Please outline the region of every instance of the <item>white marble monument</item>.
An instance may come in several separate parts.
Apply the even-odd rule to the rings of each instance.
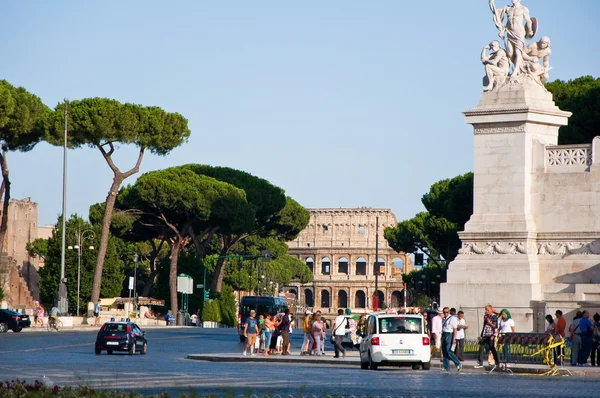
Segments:
[[[583,307],[595,312],[600,308],[600,218],[596,214],[600,207],[600,158],[595,157],[600,151],[600,137],[590,145],[557,145],[559,127],[567,124],[570,113],[559,110],[542,84],[548,79],[550,48],[550,39],[544,36],[538,41],[526,46],[525,39],[532,39],[536,32],[538,23],[518,0],[513,1],[513,5],[499,9],[489,0],[500,37],[508,36],[506,48],[502,49],[499,42],[492,42],[482,50],[482,61],[485,67],[484,92],[475,109],[464,112],[467,122],[474,126],[474,213],[460,236],[463,245],[457,257],[449,266],[447,281],[441,288],[441,305],[461,308],[472,326],[472,337],[478,335],[484,306],[489,303],[498,309],[510,309],[519,331],[543,331],[545,315],[561,308],[569,320],[574,309]],[[508,17],[506,25],[502,24],[504,16]],[[501,63],[510,62],[510,69]]]

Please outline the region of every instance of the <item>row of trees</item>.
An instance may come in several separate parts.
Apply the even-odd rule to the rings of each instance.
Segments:
[[[68,145],[71,149],[86,146],[97,148],[113,173],[113,181],[107,195],[92,287],[91,302],[96,301],[100,295],[104,262],[108,247],[112,214],[117,192],[125,179],[138,172],[144,155],[147,151],[159,155],[165,155],[178,146],[187,141],[190,134],[186,119],[178,113],[169,113],[158,107],[148,107],[127,103],[123,104],[115,100],[104,98],[91,98],[59,104],[52,110],[41,102],[39,98],[20,87],[16,88],[3,79],[0,83],[0,136],[2,147],[0,162],[3,177],[1,190],[4,195],[4,206],[0,228],[0,242],[4,242],[3,238],[7,227],[8,206],[10,199],[10,179],[7,158],[7,151],[29,151],[38,143],[44,140],[54,145],[63,145],[65,132],[68,128]],[[132,144],[138,148],[138,156],[134,167],[129,170],[121,171],[114,161],[113,156],[117,146],[122,144]]]
[[[274,254],[269,276],[281,283],[296,278],[306,281],[311,277],[307,266],[287,254],[286,241],[294,238],[307,225],[309,216],[306,210],[277,187],[265,180],[234,169],[193,164],[143,174],[133,185],[122,188],[123,181],[138,172],[145,153],[149,152],[163,156],[186,141],[190,134],[186,119],[177,113],[169,113],[158,107],[148,107],[102,98],[90,98],[59,104],[52,110],[37,97],[2,80],[0,84],[0,130],[2,145],[0,164],[3,173],[2,192],[5,206],[0,227],[0,243],[6,230],[7,207],[10,199],[10,180],[6,155],[8,151],[27,151],[43,140],[54,145],[63,145],[66,129],[69,148],[92,147],[97,149],[114,175],[105,202],[91,206],[88,223],[75,216],[68,220],[67,233],[72,235],[74,230],[89,229],[95,231],[97,251],[83,255],[81,296],[93,303],[101,296],[115,296],[124,283],[123,272],[127,272],[134,252],[142,255],[141,270],[146,269],[147,275],[142,274],[142,295],[148,295],[154,290],[161,291],[156,281],[168,282],[171,309],[177,313],[176,277],[180,260],[192,263],[195,271],[210,268],[211,290],[216,294],[222,291],[224,280],[234,287],[250,285],[254,283],[245,263],[234,266],[225,260],[228,254],[260,252],[261,248],[270,248]],[[58,285],[60,257],[59,237],[62,232],[59,221],[53,237],[46,242],[37,241],[29,245],[30,254],[44,257],[46,266],[42,274],[42,299],[48,303]],[[116,149],[125,144],[130,144],[139,148],[135,166],[128,170],[121,170],[114,160]],[[74,281],[72,268],[67,272],[69,284]],[[168,274],[159,279],[167,262]],[[74,287],[68,286],[72,305]],[[74,252],[68,255],[68,262],[73,263]]]
[[[133,184],[122,188],[116,196],[114,213],[106,253],[101,293],[104,298],[127,295],[126,276],[131,276],[135,266],[138,276],[136,290],[142,296],[165,298],[174,314],[178,311],[176,280],[178,273],[190,274],[196,281],[202,281],[205,268],[214,298],[235,290],[253,290],[263,282],[258,275],[258,270],[276,284],[289,284],[294,278],[307,283],[313,276],[305,264],[287,253],[286,241],[294,238],[308,223],[309,213],[279,188],[262,179],[238,170],[193,164],[145,173]],[[60,218],[52,237],[48,240],[38,239],[27,246],[31,255],[42,257],[46,264],[40,271],[41,302],[51,302],[55,294],[59,276],[62,226]],[[95,248],[99,244],[105,203],[90,206],[89,223],[74,215],[67,222],[67,235],[72,243],[77,234],[85,230],[95,232],[94,239],[90,242]],[[83,247],[80,293],[83,301],[92,298],[93,276],[97,251],[86,249],[87,244]],[[77,251],[67,251],[67,274],[70,308],[76,304]],[[236,258],[226,262],[227,255],[258,256],[264,248],[272,252],[272,260],[265,264]],[[190,308],[201,308],[203,299],[195,294],[190,301]],[[136,265],[133,260],[136,254],[140,260]]]
[[[460,247],[458,232],[463,230],[473,211],[473,173],[467,173],[456,177],[439,181],[433,184],[428,192],[421,198],[426,211],[416,214],[412,219],[401,221],[396,227],[385,229],[385,236],[391,247],[398,251],[411,252],[421,251],[427,256],[430,267],[413,271],[403,277],[404,281],[415,299],[424,286],[431,281],[437,282],[425,289],[431,297],[439,297],[439,282],[446,282],[447,264],[455,258]],[[574,113],[569,120],[569,125],[561,127],[559,131],[559,144],[578,144],[591,143],[594,137],[600,136],[600,78],[586,76],[566,82],[557,80],[547,84],[546,88],[553,94],[553,98],[558,108]]]

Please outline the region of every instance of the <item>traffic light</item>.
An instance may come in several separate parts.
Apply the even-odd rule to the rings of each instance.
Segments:
[[[209,299],[210,291],[209,289],[208,289],[204,291],[204,300],[205,302]]]
[[[415,253],[415,266],[423,266],[424,264],[424,254],[422,253]]]

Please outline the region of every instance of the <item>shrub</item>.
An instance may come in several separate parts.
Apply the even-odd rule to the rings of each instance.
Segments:
[[[202,315],[202,321],[208,321],[221,322],[221,316],[218,299],[216,299],[211,301],[207,301],[204,305],[204,309]]]
[[[221,317],[222,318],[221,322],[226,325],[232,327],[237,325],[237,313],[236,302],[232,287],[224,284],[218,300]]]

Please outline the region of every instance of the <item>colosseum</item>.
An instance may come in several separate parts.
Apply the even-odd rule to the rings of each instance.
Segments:
[[[313,281],[307,284],[293,283],[284,290],[297,296],[296,312],[300,312],[306,309],[319,310],[326,314],[333,314],[340,308],[350,308],[352,312],[365,312],[372,308],[372,301],[376,288],[376,255],[380,270],[377,283],[377,293],[380,307],[397,307],[403,303],[403,293],[402,274],[413,269],[410,254],[399,253],[390,248],[383,236],[384,228],[398,225],[397,221],[390,209],[358,208],[331,208],[309,209],[310,215],[309,225],[299,235],[295,240],[288,242],[289,253],[307,264],[314,276]]]

